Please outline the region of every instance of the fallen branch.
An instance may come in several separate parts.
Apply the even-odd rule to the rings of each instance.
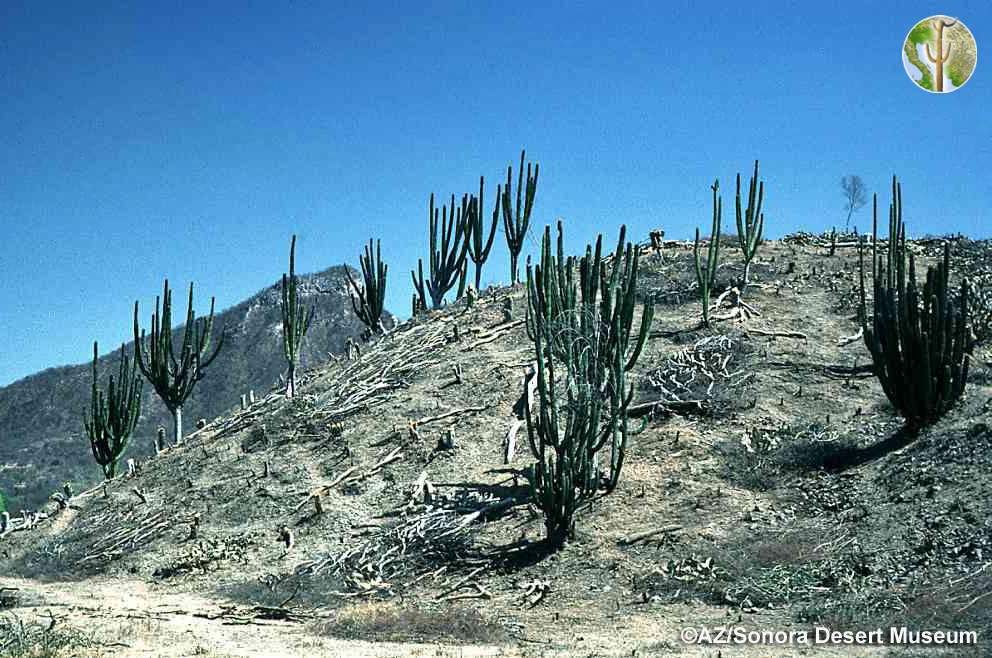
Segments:
[[[673,401],[667,400],[657,400],[654,401],[642,403],[628,407],[627,412],[627,416],[631,418],[636,418],[645,416],[659,410],[669,414],[673,413],[694,414],[705,414],[707,411],[702,400]]]
[[[860,341],[863,337],[864,328],[862,327],[856,334],[848,336],[843,336],[837,340],[837,345],[842,347],[855,342]]]
[[[675,524],[676,525],[668,525],[642,532],[622,538],[618,542],[619,544],[625,546],[633,544],[655,536],[661,534],[668,534],[682,530],[684,526]]]
[[[441,420],[465,413],[483,411],[487,409],[488,407],[484,405],[480,406],[474,407],[468,407],[447,412],[436,416],[420,419],[415,421],[417,428],[428,423]]]
[[[480,339],[464,348],[462,351],[469,351],[479,346],[493,342],[504,333],[523,324],[526,320],[517,320],[502,324],[491,330],[488,335],[485,335]]]
[[[745,332],[752,335],[771,337],[791,338],[803,340],[809,340],[806,334],[800,332],[786,331],[770,331],[749,327],[745,328]]]

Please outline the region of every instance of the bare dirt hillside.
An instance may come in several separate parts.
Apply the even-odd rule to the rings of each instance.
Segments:
[[[492,290],[470,308],[461,304],[398,328],[348,360],[309,370],[296,400],[273,393],[245,411],[221,418],[162,455],[143,461],[140,473],[85,492],[30,530],[0,539],[0,613],[9,632],[84,647],[83,655],[350,656],[770,656],[913,655],[910,648],[887,646],[699,646],[680,640],[682,627],[734,625],[751,630],[914,628],[975,630],[987,637],[979,647],[955,647],[948,655],[988,655],[992,626],[992,410],[988,346],[976,347],[965,399],[939,423],[916,436],[905,432],[867,366],[870,356],[856,334],[857,251],[843,240],[832,257],[824,240],[801,234],[763,245],[744,299],[754,313],[718,321],[712,329],[692,329],[700,314],[690,245],[668,242],[660,252],[643,247],[641,294],[657,303],[652,335],[635,371],[636,396],[647,426],[633,438],[619,488],[582,509],[575,539],[557,554],[544,550],[542,516],[529,504],[525,469],[533,461],[524,426],[510,464],[504,463],[505,440],[533,353],[524,322],[525,293],[521,288]],[[988,281],[992,258],[988,244],[955,238],[952,244],[956,269]],[[718,282],[724,288],[740,276],[739,252],[728,242]],[[938,240],[913,245],[923,263],[939,252]]]

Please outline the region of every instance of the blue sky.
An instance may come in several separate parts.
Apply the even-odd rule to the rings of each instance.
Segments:
[[[562,216],[573,249],[625,222],[639,240],[655,225],[680,238],[709,221],[709,184],[719,176],[731,208],[733,175],[760,158],[766,186],[766,221],[771,235],[843,223],[839,177],[856,172],[887,201],[888,180],[894,172],[903,180],[905,215],[911,231],[989,235],[987,210],[992,204],[992,70],[983,59],[992,49],[992,5],[986,2],[655,2],[565,3],[205,2],[195,9],[167,3],[68,3],[3,1],[0,13],[0,386],[46,367],[86,361],[94,338],[105,352],[129,337],[133,300],[148,308],[166,275],[178,289],[195,280],[202,311],[214,294],[223,309],[276,281],[285,267],[290,234],[298,233],[298,270],[313,271],[356,259],[368,237],[381,237],[391,276],[387,305],[402,315],[409,313],[410,269],[427,249],[427,196],[474,191],[480,174],[487,177],[487,200],[523,146],[542,165],[533,232]],[[979,47],[977,71],[962,90],[939,97],[915,88],[903,71],[900,47],[914,23],[935,12],[957,16],[973,31]],[[507,280],[506,251],[500,235],[484,281]],[[867,208],[855,217],[863,226],[870,220]]]

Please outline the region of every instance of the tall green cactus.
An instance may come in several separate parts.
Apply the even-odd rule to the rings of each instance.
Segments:
[[[295,273],[295,251],[296,237],[294,233],[291,242],[289,274],[282,274],[281,295],[281,307],[283,342],[284,353],[288,366],[287,388],[286,393],[288,397],[294,397],[296,392],[296,373],[299,362],[303,341],[313,319],[315,307],[305,308],[303,301],[299,298],[298,279]]]
[[[366,325],[369,335],[386,332],[382,323],[388,266],[381,259],[381,243],[377,239],[375,243],[375,251],[373,252],[373,242],[371,237],[360,260],[364,285],[360,287],[354,280],[346,266],[344,268],[345,274],[352,293],[351,298],[352,307],[357,317]]]
[[[501,193],[501,202],[504,224],[504,231],[510,255],[510,284],[515,285],[519,279],[519,258],[529,226],[539,176],[539,164],[527,163],[526,182],[524,180],[524,171],[525,151],[521,151],[515,205],[511,203],[512,191],[512,166],[508,166],[506,184]]]
[[[874,297],[870,323],[867,308],[863,238],[859,243],[860,269],[860,307],[864,339],[872,357],[875,373],[887,397],[910,427],[919,428],[932,423],[945,413],[963,393],[967,379],[972,342],[968,330],[968,281],[963,277],[958,300],[949,295],[950,247],[945,242],[942,260],[929,268],[921,296],[917,282],[914,256],[908,249],[902,215],[901,187],[894,176],[892,189],[893,199],[889,209],[889,234],[885,257],[879,254],[877,230],[877,194],[873,199],[872,277]]]
[[[151,329],[146,358],[145,331],[140,329],[138,320],[139,306],[136,300],[134,308],[134,325],[135,359],[141,371],[151,384],[174,418],[174,443],[179,444],[182,439],[182,407],[193,391],[196,384],[203,378],[205,370],[215,359],[223,345],[224,339],[223,331],[215,349],[209,357],[204,356],[209,350],[212,332],[215,300],[211,298],[210,314],[206,320],[196,318],[193,308],[193,283],[189,288],[188,307],[181,349],[177,358],[174,349],[172,330],[172,295],[167,278],[164,284],[163,296],[156,298],[155,310],[151,319]]]
[[[431,194],[429,204],[429,230],[430,234],[429,277],[425,281],[422,258],[418,260],[418,272],[411,271],[413,282],[421,303],[426,309],[426,298],[429,293],[434,310],[441,308],[445,295],[459,280],[464,270],[468,246],[466,231],[466,222],[470,201],[468,197],[463,197],[462,206],[456,209],[454,195],[451,196],[450,211],[449,206],[435,207],[433,194]]]
[[[722,198],[718,196],[720,182],[716,180],[711,187],[713,194],[713,217],[705,267],[701,262],[699,250],[700,246],[700,232],[698,226],[695,233],[694,252],[695,270],[701,296],[703,325],[710,326],[710,317],[709,313],[711,293],[715,285],[717,268],[719,261],[720,231],[722,216]]]
[[[472,203],[467,222],[467,229],[470,237],[468,241],[468,253],[475,266],[474,284],[476,292],[481,288],[482,268],[490,253],[495,237],[500,214],[501,189],[498,185],[496,204],[493,209],[488,239],[485,237],[483,216],[484,208],[484,178],[480,176],[479,195],[475,203]]]
[[[602,236],[597,240],[595,252],[590,245],[578,265],[579,281],[575,281],[576,260],[563,255],[562,223],[558,223],[558,255],[552,255],[550,226],[544,230],[541,264],[527,267],[528,329],[536,349],[538,401],[536,416],[527,408],[528,438],[537,461],[531,471],[532,497],[544,514],[548,543],[557,548],[573,533],[576,512],[581,504],[603,488],[608,492],[617,486],[624,460],[629,432],[627,412],[634,390],[626,384],[626,373],[634,366],[647,337],[653,316],[653,306],[645,305],[635,340],[631,343],[636,292],[638,254],[631,244],[625,244],[625,231],[622,227],[611,271],[607,276],[601,248]],[[599,453],[609,446],[608,462],[600,466]]]
[[[737,173],[736,184],[736,219],[739,243],[744,259],[744,271],[742,289],[748,286],[751,263],[762,240],[764,224],[764,217],[762,211],[764,184],[758,180],[758,160],[755,160],[754,173],[750,180],[747,205],[742,214],[741,182],[741,175]]]
[[[130,362],[122,345],[117,380],[111,374],[105,394],[98,386],[98,345],[95,340],[93,347],[93,375],[90,413],[84,416],[84,427],[89,439],[93,456],[102,469],[106,479],[112,479],[116,474],[117,465],[125,452],[128,441],[140,416],[142,381],[137,371],[136,362]]]

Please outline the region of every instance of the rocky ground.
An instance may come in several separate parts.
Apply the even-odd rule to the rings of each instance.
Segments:
[[[817,625],[843,631],[886,627],[974,630],[987,638],[978,647],[954,647],[947,655],[988,655],[992,633],[992,504],[989,347],[976,347],[965,399],[939,423],[915,436],[905,432],[871,373],[856,321],[857,251],[843,235],[833,256],[827,240],[800,234],[763,245],[744,299],[754,312],[701,329],[690,245],[668,242],[660,252],[644,247],[640,293],[657,301],[652,335],[635,371],[638,403],[680,400],[650,416],[645,430],[632,440],[620,487],[582,510],[575,539],[557,554],[544,550],[542,518],[528,503],[525,469],[532,459],[524,427],[509,465],[504,442],[533,352],[523,323],[525,298],[522,288],[493,289],[469,309],[460,304],[399,328],[350,359],[308,373],[296,400],[273,394],[243,412],[217,420],[165,453],[142,462],[140,471],[77,496],[29,532],[14,532],[0,540],[0,609],[11,655],[34,641],[65,642],[47,655],[85,655],[628,656],[913,655],[910,647],[693,645],[679,639],[682,627],[723,626],[798,632]],[[990,280],[992,256],[987,243],[953,239],[955,265],[979,281]],[[740,276],[739,253],[728,243],[718,281],[724,289]],[[938,240],[914,243],[922,263],[938,254]]]

